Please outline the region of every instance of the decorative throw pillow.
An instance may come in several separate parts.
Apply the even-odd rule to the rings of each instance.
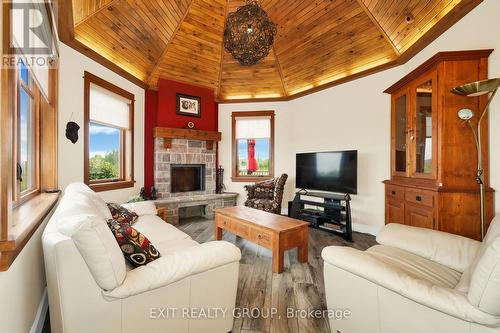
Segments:
[[[126,259],[135,267],[145,265],[159,258],[160,254],[156,248],[151,243],[148,238],[127,223],[122,223],[113,219],[108,219],[107,222],[118,244]]]
[[[117,221],[121,223],[127,223],[131,225],[133,225],[136,221],[138,217],[136,213],[129,210],[115,203],[107,203],[107,205],[111,213],[112,217],[112,219]]]
[[[263,182],[265,183],[261,183],[256,186],[255,187],[254,194],[256,199],[266,199],[273,200],[274,198],[274,191],[275,187],[273,182]]]

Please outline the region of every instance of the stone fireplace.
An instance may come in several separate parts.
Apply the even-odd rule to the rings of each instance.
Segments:
[[[220,133],[183,129],[155,128],[155,146],[154,185],[158,194],[158,199],[154,202],[159,207],[164,207],[166,211],[166,221],[173,224],[179,223],[179,218],[200,215],[209,218],[213,217],[214,209],[235,205],[237,194],[233,193],[215,194],[216,172],[216,152],[214,141],[220,141]]]
[[[171,148],[165,148],[164,143],[162,138],[155,138],[155,156],[154,183],[157,190],[159,199],[180,196],[207,194],[215,194],[215,176],[216,172],[215,159],[215,149],[208,150],[205,142],[197,140],[179,139],[173,139],[171,143]]]

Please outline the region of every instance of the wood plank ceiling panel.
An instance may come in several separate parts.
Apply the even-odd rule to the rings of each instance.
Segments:
[[[149,78],[148,83],[154,88],[157,84],[158,78],[162,77],[178,81],[185,82],[214,89],[218,87],[224,24],[226,9],[226,0],[192,0],[186,16],[155,67]]]
[[[404,0],[400,1],[392,0],[362,0],[385,31],[399,51],[403,52],[407,50],[439,21],[444,17],[456,6],[462,1],[460,0]]]
[[[182,20],[191,0],[181,0],[173,2],[167,2],[160,0],[116,0],[95,11],[75,25],[75,33],[76,39],[105,57],[138,78],[144,81],[149,77],[152,70],[175,31]]]
[[[280,28],[275,44],[276,54],[282,69],[283,79],[288,89],[287,93],[291,95],[344,77],[365,70],[390,62],[397,58],[396,54],[361,6],[354,1],[316,1],[312,7],[305,10],[298,7],[299,12],[292,14],[297,19],[279,24]],[[274,1],[273,7],[269,6],[269,14],[273,19],[275,11],[280,12],[280,1]]]
[[[119,73],[124,70],[154,89],[161,77],[214,89],[219,100],[285,99],[300,95],[371,73],[406,61],[483,0],[260,0],[262,7],[277,26],[277,33],[271,53],[254,66],[241,66],[223,47],[223,32],[226,15],[245,4],[245,0],[73,0],[74,38],[84,47],[94,51]],[[72,36],[72,29],[67,35]]]
[[[116,0],[72,0],[73,6],[73,10],[74,24],[78,24],[89,17],[97,11],[100,10],[111,3]]]

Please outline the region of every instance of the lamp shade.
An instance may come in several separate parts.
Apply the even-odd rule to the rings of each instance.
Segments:
[[[500,85],[500,78],[495,78],[497,79],[493,79],[478,81],[462,85],[451,90],[453,93],[464,96],[468,96],[472,97],[479,96],[495,91]]]

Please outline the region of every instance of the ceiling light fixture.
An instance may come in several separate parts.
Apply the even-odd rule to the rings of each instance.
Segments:
[[[266,12],[259,6],[258,2],[254,0],[249,0],[245,5],[240,7],[234,12],[229,14],[226,20],[224,32],[224,47],[242,66],[250,66],[255,64],[268,55],[273,44],[276,33],[276,26],[269,18]]]

